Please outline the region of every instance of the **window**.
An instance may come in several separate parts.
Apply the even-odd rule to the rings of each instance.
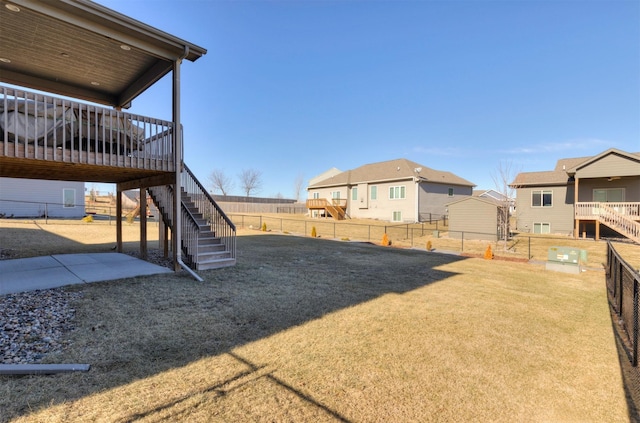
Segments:
[[[377,200],[377,186],[371,186],[371,190],[370,199],[373,200]]]
[[[533,233],[540,234],[549,234],[550,232],[550,223],[533,223]]]
[[[391,186],[389,190],[389,199],[405,199],[406,197],[405,186]]]
[[[392,214],[392,221],[395,222],[401,222],[402,220],[402,212],[400,211],[394,211]]]
[[[331,198],[334,199],[340,199],[340,191],[335,191],[331,192]]]
[[[63,207],[66,208],[74,208],[75,206],[75,189],[70,189],[67,188],[63,189]]]
[[[624,202],[625,194],[624,188],[609,188],[605,189],[593,189],[593,202]]]
[[[532,192],[532,207],[552,207],[552,191],[548,190],[536,190]]]
[[[353,201],[357,201],[358,197],[358,189],[359,188],[356,187],[352,188],[352,199]]]
[[[319,199],[319,192],[314,192],[313,195],[313,199]]]
[[[454,188],[448,188],[448,195],[449,197],[453,197],[454,195]]]

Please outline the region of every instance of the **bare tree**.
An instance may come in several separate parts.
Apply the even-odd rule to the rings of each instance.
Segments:
[[[300,196],[304,183],[304,177],[302,173],[299,173],[295,179],[294,182],[294,191],[296,203],[300,201]]]
[[[253,169],[245,169],[239,175],[242,187],[247,197],[249,197],[252,193],[256,193],[260,190],[262,183],[262,175],[260,171]]]
[[[232,179],[225,174],[222,170],[218,169],[214,169],[211,173],[209,177],[212,187],[213,192],[219,191],[226,196],[232,190],[234,185]]]
[[[511,184],[518,172],[511,161],[500,161],[496,170],[491,174],[496,190],[502,196],[499,200],[501,204],[499,212],[499,225],[502,238],[504,242],[504,249],[507,250],[507,242],[509,238],[510,228],[510,220],[513,208],[515,207],[515,187],[509,184]]]

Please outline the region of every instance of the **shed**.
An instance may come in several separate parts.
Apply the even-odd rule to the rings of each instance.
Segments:
[[[478,197],[467,197],[457,201],[447,204],[449,220],[449,237],[460,239],[464,235],[464,239],[471,239],[495,241],[502,236],[503,227],[502,223],[504,218],[508,215],[508,205],[495,199]]]

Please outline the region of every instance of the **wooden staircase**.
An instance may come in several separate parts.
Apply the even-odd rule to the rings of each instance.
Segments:
[[[600,203],[598,217],[598,221],[637,243],[640,244],[640,224],[627,216],[618,212],[606,203]]]
[[[308,199],[306,202],[307,209],[312,210],[323,210],[330,215],[336,220],[343,220],[349,216],[346,212],[347,207],[346,200],[334,199],[330,201],[326,199]]]
[[[182,255],[185,263],[195,270],[206,270],[232,266],[236,264],[236,227],[210,196],[191,172],[185,164],[182,174],[181,195],[181,203]],[[165,224],[171,227],[173,220],[173,189],[171,185],[148,188],[149,194],[158,208]]]

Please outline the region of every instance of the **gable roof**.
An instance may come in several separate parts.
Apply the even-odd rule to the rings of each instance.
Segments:
[[[132,100],[172,70],[174,62],[183,58],[190,61],[195,61],[206,53],[205,49],[164,32],[89,0],[63,0],[55,1],[33,0],[12,0],[10,4],[2,2],[0,9],[0,44],[2,48],[0,66],[0,81],[8,83],[116,107],[128,107]]]
[[[633,160],[640,161],[640,153],[627,153],[613,148],[605,151],[595,156],[559,159],[553,171],[531,172],[525,172],[519,173],[509,185],[513,187],[555,185],[566,185],[568,181],[578,170],[587,166],[602,158],[611,154],[617,154],[629,158]]]
[[[458,176],[450,172],[435,170],[406,159],[397,159],[393,160],[364,165],[352,170],[345,171],[311,185],[309,188],[315,188],[348,185],[354,185],[360,183],[377,183],[381,182],[405,180],[417,178],[424,182],[429,182],[454,185],[471,186],[475,186],[473,183]]]
[[[635,161],[640,163],[640,153],[629,153],[613,148],[611,148],[601,153],[571,167],[566,169],[569,175],[573,175],[580,170],[598,161],[607,156],[612,155],[616,155],[630,160]]]

